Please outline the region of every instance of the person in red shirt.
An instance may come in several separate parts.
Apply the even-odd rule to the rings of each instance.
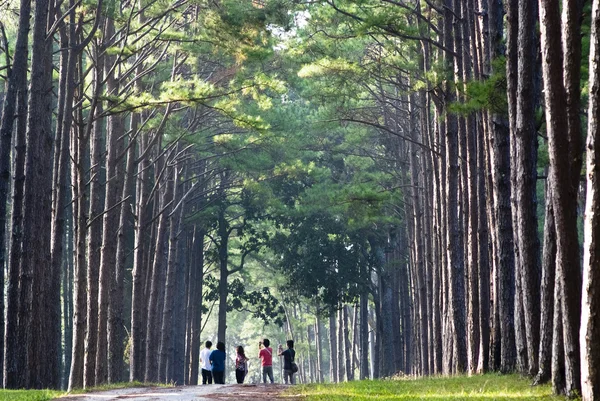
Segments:
[[[263,381],[266,385],[267,381],[267,376],[269,377],[270,383],[274,383],[272,361],[272,356],[273,350],[269,347],[270,343],[269,339],[265,339],[259,342],[259,354],[258,356],[261,360],[262,371]]]

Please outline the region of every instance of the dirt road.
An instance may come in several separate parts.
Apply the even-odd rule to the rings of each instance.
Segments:
[[[158,400],[179,401],[255,401],[281,400],[291,397],[282,395],[283,390],[290,387],[282,385],[265,385],[247,384],[241,385],[231,384],[225,385],[185,386],[164,388],[162,387],[121,389],[83,394],[77,394],[69,395],[56,399],[56,401],[98,401],[121,400],[131,399],[133,401],[154,401]],[[294,398],[298,397],[290,396]]]

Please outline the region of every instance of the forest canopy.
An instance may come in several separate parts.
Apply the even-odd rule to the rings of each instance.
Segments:
[[[2,379],[5,388],[84,388],[125,381],[198,384],[200,350],[206,338],[254,350],[256,340],[271,336],[272,344],[295,340],[301,382],[335,382],[406,375],[442,375],[520,372],[537,384],[551,382],[554,393],[600,399],[600,328],[595,320],[600,300],[596,217],[600,216],[596,159],[599,112],[598,54],[600,21],[599,1],[435,0],[97,0],[0,0],[0,259]]]

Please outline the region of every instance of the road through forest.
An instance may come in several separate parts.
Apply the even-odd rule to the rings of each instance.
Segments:
[[[153,401],[157,400],[180,401],[247,401],[245,400],[259,401],[276,400],[290,397],[281,394],[289,386],[281,385],[245,384],[241,385],[235,384],[229,384],[227,385],[183,386],[175,387],[157,387],[135,388],[120,389],[88,393],[84,394],[72,394],[61,397],[55,400],[70,401],[98,401],[121,400],[131,399],[137,401]]]

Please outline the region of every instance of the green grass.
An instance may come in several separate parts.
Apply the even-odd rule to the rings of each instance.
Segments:
[[[60,396],[64,394],[63,392],[51,390],[6,390],[0,389],[0,401],[44,401],[53,399]]]
[[[0,401],[43,401],[52,400],[67,394],[67,392],[51,390],[6,390],[0,389]],[[108,384],[90,388],[73,390],[70,394],[82,394],[90,392],[111,390],[116,389],[143,387],[169,387],[169,385],[161,384],[133,382],[124,382],[122,383],[118,383]]]
[[[533,401],[564,401],[565,397],[554,396],[549,385],[535,386],[530,385],[530,380],[516,375],[500,375],[490,374],[481,376],[465,377],[467,376],[421,378],[417,379],[409,378],[368,381],[359,381],[337,384],[305,385],[290,388],[289,393],[301,394],[306,397],[306,401],[406,401],[413,400],[436,401],[448,400],[457,401],[463,400],[468,401],[520,400]]]
[[[144,383],[135,381],[133,382],[124,382],[105,384],[97,386],[85,388],[86,389],[75,389],[70,393],[74,394],[78,394],[91,392],[106,391],[110,390],[130,388],[149,387],[173,387],[169,384],[159,383]]]

